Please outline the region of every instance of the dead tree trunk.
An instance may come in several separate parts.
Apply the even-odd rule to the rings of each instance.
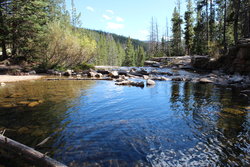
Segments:
[[[21,155],[25,159],[29,161],[33,164],[38,166],[57,167],[65,167],[67,166],[63,164],[35,150],[34,149],[22,144],[17,142],[2,135],[0,135],[0,147],[8,150],[12,152]]]

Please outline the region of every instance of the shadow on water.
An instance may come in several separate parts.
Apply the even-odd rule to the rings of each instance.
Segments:
[[[250,148],[249,127],[249,101],[241,99],[239,94],[240,90],[236,88],[219,87],[212,84],[203,84],[187,82],[157,82],[155,87],[140,89],[141,88],[116,86],[113,82],[105,81],[55,81],[51,82],[45,81],[15,83],[0,89],[0,129],[7,129],[6,135],[16,140],[33,147],[47,137],[52,137],[39,151],[48,152],[50,156],[71,166],[172,166],[246,166],[250,164],[249,152]],[[39,105],[32,107],[28,107],[26,102],[40,101]]]
[[[33,82],[24,82],[9,84],[5,87],[0,89],[0,130],[6,130],[5,135],[15,140],[34,148],[39,143],[49,136],[50,138],[45,147],[36,148],[43,153],[48,152],[51,157],[56,152],[57,148],[64,145],[64,141],[63,139],[65,135],[64,130],[70,122],[67,119],[72,112],[74,112],[73,107],[79,103],[78,98],[85,95],[88,91],[96,82],[90,81],[83,82],[72,81],[68,82],[68,81],[37,81]],[[29,106],[29,104],[34,103],[35,101],[35,106]]]

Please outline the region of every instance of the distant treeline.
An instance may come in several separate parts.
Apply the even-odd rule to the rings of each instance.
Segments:
[[[80,27],[80,14],[77,13],[73,0],[71,2],[71,10],[68,11],[64,0],[2,0],[0,3],[0,46],[1,50],[0,60],[4,60],[8,59],[17,63],[26,63],[46,69],[51,68],[70,68],[88,63],[92,63],[98,65],[113,65],[136,66],[142,66],[145,59],[146,53],[145,54],[146,45],[142,42],[121,36],[104,32],[88,30],[76,27]]]

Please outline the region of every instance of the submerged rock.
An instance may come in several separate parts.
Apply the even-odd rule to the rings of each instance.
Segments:
[[[148,85],[155,85],[156,84],[155,81],[148,79],[146,83]]]
[[[31,108],[36,106],[40,104],[40,103],[36,101],[37,102],[32,102],[28,104],[28,107],[32,107]]]
[[[246,113],[245,112],[237,109],[229,108],[224,108],[222,111],[226,113],[237,115],[241,115]]]

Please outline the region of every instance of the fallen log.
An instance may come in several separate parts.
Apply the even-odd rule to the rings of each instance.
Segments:
[[[45,80],[104,80],[111,81],[114,79],[110,78],[48,78]]]
[[[22,156],[22,157],[30,162],[34,165],[40,166],[55,167],[67,167],[67,166],[37,151],[32,148],[29,147],[13,140],[6,137],[2,135],[0,135],[0,147],[5,149]]]

